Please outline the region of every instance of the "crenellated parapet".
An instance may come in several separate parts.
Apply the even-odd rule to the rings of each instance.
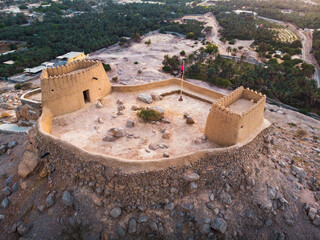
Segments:
[[[264,108],[266,100],[266,96],[252,90],[239,87],[212,104],[212,107],[208,116],[205,131],[206,136],[210,139],[219,144],[228,146],[236,144],[244,140],[256,129],[260,127],[264,120]],[[246,109],[239,112],[234,111],[229,108],[229,106],[241,99],[252,102],[252,105]]]
[[[83,60],[79,61],[75,61],[58,67],[44,69],[41,75],[42,103],[50,110],[54,116],[74,111],[80,109],[85,106],[86,102],[94,101],[108,94],[111,90],[111,85],[101,62],[92,60]]]

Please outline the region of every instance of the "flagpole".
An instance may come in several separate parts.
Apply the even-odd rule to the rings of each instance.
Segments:
[[[182,92],[183,84],[184,70],[184,62],[183,60],[182,67],[182,75],[181,79],[182,77],[181,81],[180,94],[179,101],[183,101]]]

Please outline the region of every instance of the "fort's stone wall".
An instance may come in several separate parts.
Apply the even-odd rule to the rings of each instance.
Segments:
[[[69,63],[65,65],[53,68],[44,69],[41,78],[42,105],[50,110],[53,116],[56,116],[78,110],[84,107],[86,103],[86,100],[90,102],[95,101],[102,97],[106,96],[111,90],[111,85],[101,62],[97,61],[88,61],[85,60],[81,61],[77,61]],[[84,95],[86,90],[86,99]]]
[[[166,168],[156,169],[148,171],[141,170],[134,172],[125,172],[121,166],[110,165],[108,161],[102,162],[93,155],[81,155],[78,151],[51,139],[42,134],[37,134],[36,140],[39,156],[49,153],[51,153],[41,160],[55,170],[50,174],[56,174],[63,178],[67,176],[71,177],[76,185],[83,187],[91,187],[99,196],[103,197],[106,204],[109,202],[117,202],[128,212],[134,210],[138,205],[143,204],[151,206],[158,206],[154,204],[165,204],[174,199],[178,199],[202,189],[210,189],[221,190],[227,182],[236,191],[243,184],[247,181],[251,171],[249,167],[250,162],[259,152],[263,150],[264,144],[263,138],[269,130],[265,129],[255,138],[249,143],[240,147],[230,148],[223,151],[212,152],[208,151],[206,155],[198,156],[191,162],[175,166],[169,164]],[[199,176],[191,180],[186,178],[187,173],[194,173]]]

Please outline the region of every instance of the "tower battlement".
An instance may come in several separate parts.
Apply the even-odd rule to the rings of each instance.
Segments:
[[[264,120],[264,108],[266,100],[266,96],[247,88],[240,87],[212,104],[212,107],[207,119],[205,130],[205,134],[208,138],[221,145],[228,146],[233,145],[242,141],[246,138],[256,129],[261,126]]]

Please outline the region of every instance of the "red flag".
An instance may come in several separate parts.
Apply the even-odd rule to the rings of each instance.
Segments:
[[[181,77],[182,77],[184,70],[184,61],[182,62],[181,73]]]

